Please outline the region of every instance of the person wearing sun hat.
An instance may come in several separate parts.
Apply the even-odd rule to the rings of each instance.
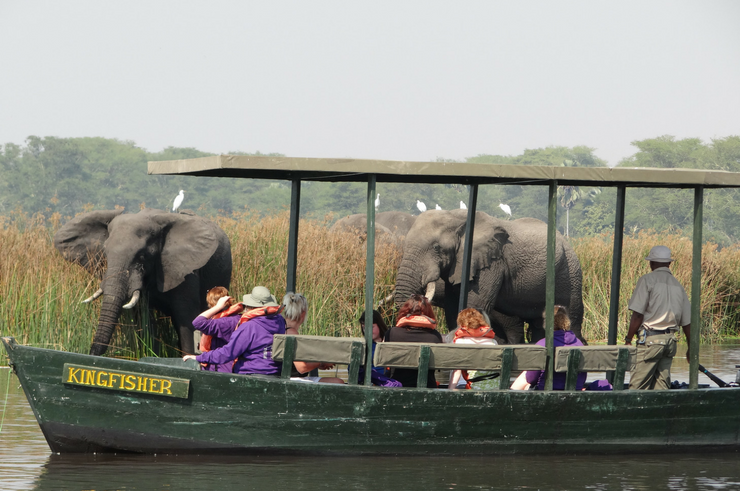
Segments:
[[[634,336],[638,334],[636,364],[630,378],[630,389],[669,389],[671,384],[670,371],[672,360],[677,351],[677,334],[680,326],[689,342],[690,338],[691,305],[683,286],[674,278],[670,270],[670,265],[674,260],[668,247],[659,245],[653,247],[646,259],[650,263],[651,272],[639,278],[628,306],[632,313],[625,344],[630,345]]]
[[[229,341],[225,346],[197,355],[185,355],[182,360],[193,358],[202,363],[224,364],[233,361],[232,372],[242,374],[278,375],[282,365],[272,359],[272,342],[275,334],[285,334],[286,326],[284,318],[280,314],[282,309],[268,289],[263,286],[255,286],[251,293],[243,296],[245,311],[242,315],[212,319],[213,315],[224,307],[221,303],[231,297],[222,297],[214,307],[199,315],[207,320],[196,319],[201,324],[213,324],[214,329],[226,322],[235,329]]]

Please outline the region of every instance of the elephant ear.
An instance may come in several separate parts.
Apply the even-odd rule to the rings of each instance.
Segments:
[[[499,226],[485,226],[485,221],[480,227],[476,227],[474,233],[473,250],[471,256],[470,274],[469,279],[472,281],[476,280],[479,274],[480,270],[490,267],[494,261],[499,260],[503,258],[503,246],[508,242],[509,236],[508,232],[503,228]],[[460,284],[462,267],[464,242],[465,238],[463,233],[456,256],[456,262],[450,276],[450,281],[454,284]]]
[[[100,276],[105,265],[105,259],[103,246],[109,235],[108,225],[122,213],[123,209],[119,210],[108,210],[96,211],[80,214],[68,222],[58,230],[54,237],[54,246],[66,260],[79,264],[91,273]]]
[[[166,292],[174,288],[183,282],[186,276],[203,267],[210,259],[219,246],[218,227],[212,222],[201,217],[176,214],[164,213],[153,218],[163,226],[163,244],[157,276],[157,286],[160,291]]]

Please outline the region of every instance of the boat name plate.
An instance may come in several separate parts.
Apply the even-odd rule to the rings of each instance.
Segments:
[[[180,398],[187,398],[189,391],[189,380],[185,379],[140,373],[95,368],[65,363],[63,370],[63,380],[65,384],[108,389],[119,391],[133,392]]]

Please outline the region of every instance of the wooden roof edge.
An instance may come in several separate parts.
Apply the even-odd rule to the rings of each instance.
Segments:
[[[159,175],[190,175],[268,179],[288,179],[346,181],[365,181],[368,174],[377,174],[379,182],[417,182],[422,183],[460,182],[503,183],[542,184],[555,179],[564,184],[578,184],[596,186],[663,187],[740,187],[740,172],[693,169],[636,168],[529,166],[501,164],[397,161],[357,159],[278,157],[229,155],[217,155],[188,159],[148,162],[148,174]]]

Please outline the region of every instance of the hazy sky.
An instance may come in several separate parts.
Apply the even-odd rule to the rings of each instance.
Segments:
[[[168,146],[193,147],[209,152],[248,151],[279,152],[289,156],[374,158],[400,160],[460,159],[481,154],[517,155],[529,147],[588,145],[612,165],[635,152],[631,141],[661,136],[713,138],[740,134],[740,1],[499,2],[373,1],[129,1],[121,2],[0,0],[0,143],[23,143],[28,135],[65,137],[98,136],[130,140],[152,152]]]

